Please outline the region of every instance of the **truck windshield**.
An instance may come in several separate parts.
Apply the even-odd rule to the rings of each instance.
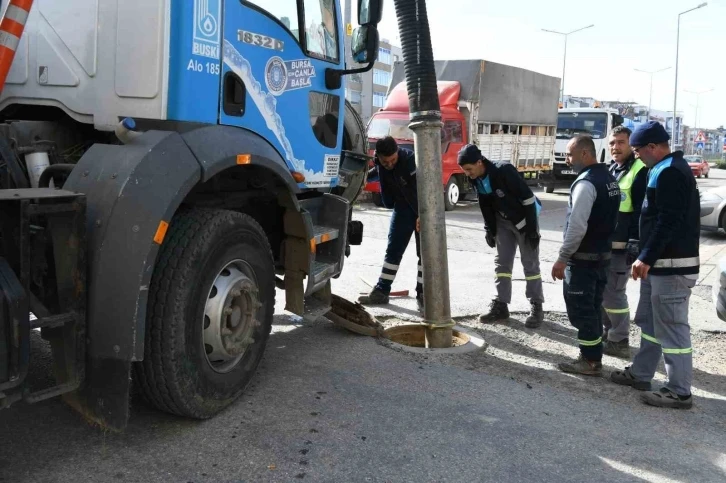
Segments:
[[[405,119],[390,119],[378,117],[372,119],[372,120],[368,127],[368,138],[380,139],[387,136],[391,136],[398,140],[414,140],[413,132],[408,127],[409,121]]]
[[[607,133],[607,113],[585,113],[572,112],[568,113],[558,113],[557,139],[570,139],[578,135],[588,135],[595,139],[601,139],[605,137]]]

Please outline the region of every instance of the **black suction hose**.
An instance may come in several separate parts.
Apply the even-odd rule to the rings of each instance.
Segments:
[[[16,188],[29,188],[29,182],[15,154],[6,138],[0,134],[0,157],[6,164],[9,174],[13,181]]]
[[[64,174],[69,175],[76,165],[72,164],[55,164],[47,167],[42,173],[39,179],[38,184],[39,188],[48,188],[51,179],[60,174]]]
[[[432,120],[440,120],[440,111],[432,46],[426,8],[426,0],[394,0],[401,41],[410,107],[411,121]]]

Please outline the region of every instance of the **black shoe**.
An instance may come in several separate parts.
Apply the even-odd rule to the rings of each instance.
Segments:
[[[641,391],[649,391],[651,388],[651,383],[648,381],[639,381],[635,379],[630,369],[630,366],[627,366],[624,371],[613,371],[610,375],[610,381],[617,384],[631,387],[634,389]]]
[[[538,302],[531,302],[531,311],[525,322],[525,327],[534,329],[539,327],[542,325],[544,317],[542,303]]]
[[[508,319],[510,315],[507,304],[499,301],[497,298],[491,301],[489,308],[489,312],[480,316],[478,321],[481,323],[490,323],[500,321],[504,321]]]
[[[615,357],[625,359],[630,359],[630,348],[628,339],[624,339],[623,341],[615,342],[607,340],[603,344],[603,353]]]
[[[422,315],[424,312],[424,301],[423,296],[418,296],[416,297],[418,310]]]
[[[692,409],[692,395],[680,396],[663,386],[659,391],[643,393],[640,397],[642,402],[649,405],[657,407],[676,409]]]
[[[358,300],[360,304],[365,305],[384,305],[389,303],[389,295],[376,288],[374,288],[369,295],[365,295],[361,296]]]

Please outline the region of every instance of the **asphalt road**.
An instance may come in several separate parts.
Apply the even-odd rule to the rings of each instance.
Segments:
[[[674,481],[723,482],[726,478],[726,394],[723,376],[709,375],[720,383],[700,398],[691,412],[666,411],[641,406],[634,391],[587,379],[562,375],[552,369],[552,354],[492,338],[490,348],[466,357],[409,354],[388,349],[372,339],[348,333],[323,320],[312,323],[280,313],[261,366],[247,393],[223,413],[208,421],[191,421],[163,414],[133,399],[131,423],[124,434],[105,433],[89,425],[57,399],[30,406],[20,404],[0,412],[0,482],[210,482],[289,481],[372,482],[495,481],[580,482],[594,479],[613,482]],[[463,316],[477,314],[494,292],[492,252],[484,243],[478,207],[466,206],[447,215],[453,314]],[[355,215],[366,222],[365,244],[354,249],[342,277],[335,281],[334,291],[351,299],[367,288],[361,277],[375,282],[382,260],[389,212],[364,205]],[[548,273],[561,237],[567,193],[539,194],[543,200],[543,275]],[[415,316],[415,301],[400,298],[375,313],[403,318]],[[413,289],[415,282],[415,258],[409,249],[395,286]],[[705,297],[694,297],[695,324],[706,323],[715,317]],[[561,286],[547,279],[547,310],[561,312]],[[574,342],[560,335],[567,327],[550,325],[545,334],[574,354]],[[714,258],[726,245],[726,236],[704,234]],[[515,293],[524,293],[521,269],[515,272]],[[726,179],[720,172],[699,185],[714,185]],[[514,310],[527,306],[518,295]],[[514,353],[527,354],[515,360]]]

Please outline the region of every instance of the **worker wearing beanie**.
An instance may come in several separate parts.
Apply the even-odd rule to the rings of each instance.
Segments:
[[[688,315],[689,299],[699,273],[700,204],[697,184],[681,150],[671,153],[668,143],[670,137],[660,123],[651,120],[637,128],[629,140],[634,152],[649,168],[645,201],[642,208],[640,222],[640,253],[632,268],[632,279],[641,279],[640,301],[635,321],[641,329],[641,346],[631,365],[623,371],[614,371],[609,379],[613,382],[647,392],[640,397],[644,403],[659,407],[686,409],[692,408],[691,384],[692,380],[692,353]],[[650,392],[651,381],[662,356],[665,360],[667,383],[658,391]]]
[[[552,266],[552,277],[556,280],[564,280],[563,290],[569,322],[578,329],[580,356],[573,361],[558,364],[558,368],[564,372],[599,377],[602,373],[602,335],[603,327],[601,309],[611,255],[611,244],[616,227],[621,194],[618,184],[605,165],[598,162],[593,139],[588,136],[577,136],[568,143],[566,154],[567,163],[579,173],[571,187],[566,218],[563,244],[559,251],[558,261]]]
[[[458,155],[458,164],[472,181],[477,191],[480,207],[484,218],[487,244],[498,251],[495,260],[497,297],[491,302],[488,313],[481,316],[479,320],[483,323],[509,319],[508,305],[511,300],[513,266],[517,248],[519,248],[526,281],[526,295],[530,302],[531,311],[524,325],[529,328],[537,328],[543,323],[543,306],[544,298],[539,263],[539,239],[538,216],[542,205],[511,163],[494,163],[485,158],[476,145],[470,144],[461,149]]]
[[[631,130],[623,126],[616,126],[609,135],[609,149],[613,160],[610,166],[610,172],[618,182],[621,192],[621,198],[617,225],[612,244],[612,257],[607,277],[607,284],[604,291],[602,308],[604,312],[602,316],[604,327],[603,341],[605,354],[630,360],[629,328],[630,324],[630,310],[626,290],[632,264],[638,255],[639,223],[641,208],[645,195],[647,179],[647,171],[643,162],[635,157],[629,145]]]

